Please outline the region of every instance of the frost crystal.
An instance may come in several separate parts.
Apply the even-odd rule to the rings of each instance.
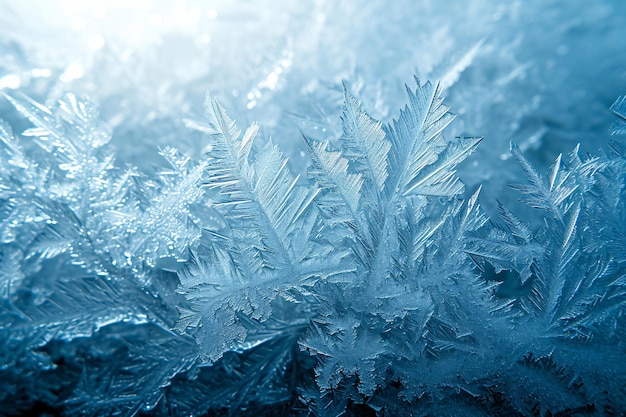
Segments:
[[[443,84],[426,82],[406,88],[407,104],[394,119],[376,120],[387,113],[386,105],[361,103],[362,83],[303,88],[314,110],[293,109],[290,114],[301,129],[298,145],[307,152],[298,157],[270,138],[263,123],[252,123],[243,131],[212,94],[206,95],[204,117],[172,111],[170,124],[155,123],[154,131],[168,125],[186,141],[153,144],[154,158],[123,160],[117,140],[133,136],[157,116],[128,115],[128,108],[113,117],[101,117],[97,105],[79,94],[58,92],[44,105],[26,95],[19,76],[1,74],[0,85],[5,98],[0,133],[0,415],[92,415],[96,416],[281,415],[323,416],[374,415],[618,415],[626,410],[626,319],[626,148],[624,144],[626,101],[622,95],[610,108],[616,116],[608,149],[595,156],[576,147],[569,155],[559,155],[548,171],[535,163],[531,139],[509,149],[521,170],[512,189],[520,195],[521,205],[504,198],[490,218],[478,202],[488,185],[466,187],[457,173],[469,170],[463,162],[479,147],[482,137],[443,137],[455,117],[442,98],[490,41],[483,37],[447,72]],[[282,75],[292,66],[293,52],[289,48],[246,96],[248,110],[256,108],[265,92],[277,89]],[[61,82],[86,76],[82,66],[73,62],[58,75]],[[32,69],[30,77],[52,77],[50,73]],[[95,37],[90,44],[102,49],[104,39]],[[176,107],[181,98],[169,97],[168,106]],[[317,14],[319,24],[328,16]]]

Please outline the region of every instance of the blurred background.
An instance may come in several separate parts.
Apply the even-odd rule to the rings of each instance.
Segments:
[[[446,134],[449,139],[457,135],[486,137],[477,152],[459,168],[469,193],[483,183],[482,202],[491,215],[497,198],[513,206],[518,196],[505,185],[521,181],[517,164],[509,159],[509,143],[515,140],[544,173],[559,153],[571,151],[578,142],[584,152],[595,152],[606,145],[613,116],[608,109],[617,96],[626,93],[626,2],[605,0],[589,1],[512,0],[503,3],[486,0],[401,0],[390,2],[363,0],[260,1],[140,0],[83,1],[0,0],[0,90],[20,90],[38,101],[51,103],[67,91],[88,95],[100,105],[102,116],[113,128],[118,165],[134,164],[149,174],[160,161],[157,147],[170,144],[199,159],[207,143],[202,134],[187,127],[202,118],[204,94],[210,89],[241,127],[254,120],[261,124],[263,137],[273,139],[289,157],[295,171],[302,171],[307,162],[302,133],[321,140],[339,136],[343,81],[362,101],[372,116],[389,122],[405,103],[404,84],[414,88],[413,75],[423,80],[441,80],[446,89],[447,102],[458,116]],[[0,100],[0,117],[8,120],[18,133],[25,124],[4,99]]]

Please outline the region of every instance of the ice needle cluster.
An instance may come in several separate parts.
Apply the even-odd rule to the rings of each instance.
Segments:
[[[111,129],[99,119],[97,107],[85,98],[68,93],[50,108],[16,92],[4,96],[30,124],[18,137],[4,121],[0,127],[0,414],[11,415],[46,410],[66,415],[236,415],[268,413],[327,416],[354,415],[446,415],[452,406],[458,415],[499,415],[612,414],[624,409],[626,273],[626,148],[622,138],[626,116],[623,96],[612,107],[618,119],[612,129],[617,137],[605,154],[582,155],[576,147],[569,155],[559,156],[547,174],[539,174],[516,144],[510,150],[526,177],[524,183],[512,186],[543,221],[537,229],[501,203],[498,217],[489,219],[479,206],[480,188],[466,192],[454,168],[480,146],[481,138],[444,139],[443,131],[455,118],[444,103],[440,85],[417,82],[407,89],[407,105],[390,124],[373,119],[346,86],[341,117],[342,132],[335,137],[303,137],[309,161],[307,170],[294,168],[274,143],[261,136],[256,122],[242,131],[213,96],[207,95],[204,121],[186,123],[203,135],[205,154],[190,157],[168,146],[160,149],[163,163],[150,174],[131,166],[120,167],[110,146]]]

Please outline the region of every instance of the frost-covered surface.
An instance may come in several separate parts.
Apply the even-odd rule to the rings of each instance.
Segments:
[[[626,412],[626,93],[626,8],[619,2],[510,2],[497,6],[490,2],[318,2],[268,3],[112,1],[107,8],[88,2],[61,2],[53,10],[36,1],[0,4],[0,208],[0,415],[447,415],[620,415]]]

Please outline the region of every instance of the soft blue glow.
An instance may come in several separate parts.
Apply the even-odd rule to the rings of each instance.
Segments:
[[[512,2],[499,6],[480,1],[440,6],[433,2],[273,4],[179,1],[112,2],[107,6],[67,0],[57,9],[37,9],[27,0],[23,6],[0,3],[0,92],[0,313],[0,415],[317,415],[619,415],[626,411],[626,142],[626,74],[621,59],[626,37],[624,7],[612,2],[558,4],[544,1]]]

